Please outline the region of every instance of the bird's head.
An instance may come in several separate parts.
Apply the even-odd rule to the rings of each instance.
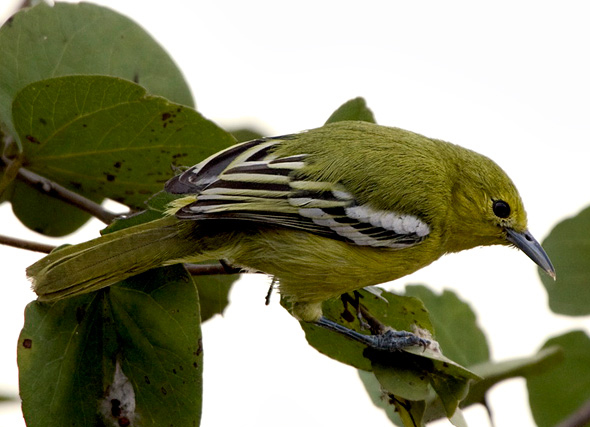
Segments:
[[[457,173],[451,196],[451,206],[449,220],[451,222],[454,236],[449,236],[449,240],[460,250],[482,245],[492,245],[497,244],[514,246],[521,250],[551,277],[555,278],[555,270],[549,258],[543,248],[527,229],[527,216],[519,193],[511,180],[502,169],[489,159],[476,153],[469,152],[466,154],[467,160],[457,169]]]

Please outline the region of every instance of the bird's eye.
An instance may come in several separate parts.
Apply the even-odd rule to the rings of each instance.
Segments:
[[[510,215],[511,211],[510,207],[508,203],[502,200],[497,200],[493,202],[493,211],[496,216],[500,218],[506,218]]]

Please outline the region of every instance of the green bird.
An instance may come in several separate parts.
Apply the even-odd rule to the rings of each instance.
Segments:
[[[57,250],[26,269],[40,300],[50,301],[97,290],[153,268],[171,264],[219,259],[232,265],[269,274],[278,280],[280,292],[292,301],[294,314],[297,318],[349,334],[322,316],[321,302],[361,288],[397,279],[425,267],[445,254],[486,245],[511,245],[519,248],[553,278],[555,271],[546,253],[528,231],[526,213],[516,187],[502,169],[487,157],[453,144],[400,129],[347,120],[293,135],[260,139],[235,145],[210,157],[167,182],[165,191],[181,196],[172,203],[163,218],[108,234],[84,243]],[[424,343],[408,333],[400,333],[391,347]]]

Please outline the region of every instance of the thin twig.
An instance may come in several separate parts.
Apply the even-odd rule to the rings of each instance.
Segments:
[[[99,204],[80,195],[52,181],[26,169],[21,167],[18,172],[18,179],[54,198],[61,200],[90,214],[106,224],[110,224],[118,215],[105,209]]]
[[[12,237],[0,235],[0,244],[22,249],[27,250],[43,253],[50,253],[55,247],[55,246],[38,242],[30,241]]]
[[[558,424],[556,427],[582,427],[587,425],[590,421],[590,400],[588,400],[572,414],[566,419]]]

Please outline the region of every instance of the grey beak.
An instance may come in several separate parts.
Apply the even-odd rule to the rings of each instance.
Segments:
[[[555,270],[548,256],[542,247],[527,229],[521,233],[507,227],[505,230],[507,234],[507,240],[513,244],[522,251],[550,276],[555,280],[556,276]]]

